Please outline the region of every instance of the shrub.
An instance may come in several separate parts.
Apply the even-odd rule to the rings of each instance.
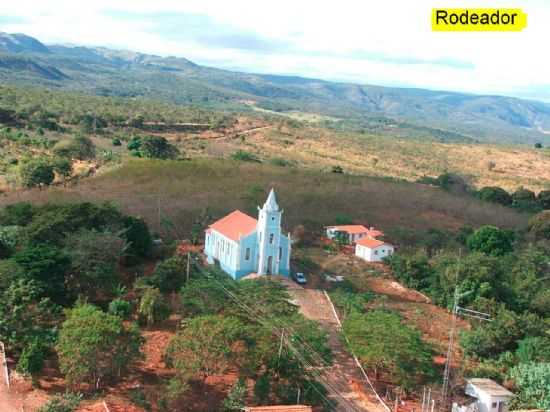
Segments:
[[[550,190],[544,190],[538,193],[537,201],[542,209],[550,209]]]
[[[115,146],[121,146],[122,144],[121,140],[118,138],[113,138],[112,141],[112,145]]]
[[[39,409],[38,412],[74,412],[78,407],[80,403],[82,398],[81,394],[66,393],[62,396],[56,396]]]
[[[54,169],[51,163],[42,157],[37,159],[29,160],[20,166],[19,175],[20,173],[21,183],[26,187],[36,187],[47,186],[51,184],[55,178]]]
[[[480,228],[467,238],[467,246],[472,251],[476,251],[493,256],[501,256],[510,252],[513,250],[512,244],[514,239],[514,233],[508,230],[502,230],[496,227],[487,225]]]
[[[138,312],[140,323],[150,326],[157,322],[161,321],[168,318],[170,314],[170,310],[166,303],[164,298],[158,289],[149,287],[146,287],[140,301]]]
[[[523,211],[535,211],[540,209],[540,206],[537,200],[536,196],[534,192],[528,189],[520,188],[512,194],[512,206]]]
[[[56,156],[82,160],[93,159],[95,156],[95,146],[89,137],[77,136],[72,139],[68,139],[62,140],[55,144],[53,148],[53,151]]]
[[[143,156],[147,158],[162,159],[172,159],[176,158],[179,154],[179,150],[173,145],[168,142],[164,137],[154,136],[148,136],[142,139],[140,150]]]
[[[537,239],[545,239],[550,240],[550,209],[545,211],[541,212],[534,216],[529,220],[528,227],[530,231],[535,237]]]
[[[255,155],[249,152],[243,151],[244,150],[239,150],[237,151],[231,155],[232,160],[251,162],[260,162],[259,158]]]
[[[120,317],[122,319],[128,319],[131,314],[131,306],[130,302],[124,300],[119,298],[117,298],[110,302],[108,312],[113,315]]]
[[[47,349],[36,339],[24,348],[17,364],[17,371],[21,374],[34,377],[36,375],[41,372],[47,353]]]
[[[502,205],[509,206],[512,204],[512,198],[510,194],[503,189],[499,187],[483,187],[478,193],[479,198],[482,200],[500,204]]]

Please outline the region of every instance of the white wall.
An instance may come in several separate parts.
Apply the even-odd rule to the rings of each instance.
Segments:
[[[394,253],[394,249],[393,245],[385,244],[372,249],[362,245],[357,244],[355,250],[355,255],[369,262],[380,262],[386,257]]]

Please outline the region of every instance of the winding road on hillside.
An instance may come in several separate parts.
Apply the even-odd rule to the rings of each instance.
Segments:
[[[332,366],[323,369],[322,374],[332,387],[328,388],[328,397],[336,402],[338,411],[350,411],[352,406],[354,411],[387,412],[376,400],[373,394],[368,387],[360,370],[356,364],[353,357],[347,352],[340,338],[339,329],[339,323],[323,290],[303,288],[293,282],[285,281],[290,294],[299,305],[302,313],[306,318],[317,321],[328,332],[329,338],[328,343],[334,356]]]

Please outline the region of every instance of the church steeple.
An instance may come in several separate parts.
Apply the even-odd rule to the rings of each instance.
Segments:
[[[279,208],[274,190],[272,188],[262,208],[259,208],[259,215],[257,227],[258,241],[258,274],[277,274],[279,270],[281,226],[281,218],[282,212]]]
[[[279,207],[276,200],[276,196],[273,188],[272,188],[264,205],[263,209],[270,212],[279,211]]]

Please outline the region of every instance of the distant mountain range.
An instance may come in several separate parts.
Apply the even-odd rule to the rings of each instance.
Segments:
[[[372,125],[372,119],[387,119],[412,125],[421,135],[423,130],[437,130],[441,136],[450,136],[455,139],[531,144],[538,142],[550,145],[550,105],[540,102],[500,96],[483,96],[460,93],[407,88],[397,88],[334,82],[291,76],[252,74],[200,66],[184,58],[162,57],[134,52],[98,48],[55,45],[46,46],[37,39],[21,34],[0,33],[0,82],[5,83],[77,90],[94,94],[133,97],[141,96],[182,104],[194,104],[215,107],[247,107],[251,105],[280,112],[293,110],[318,113],[346,119],[358,125]]]

